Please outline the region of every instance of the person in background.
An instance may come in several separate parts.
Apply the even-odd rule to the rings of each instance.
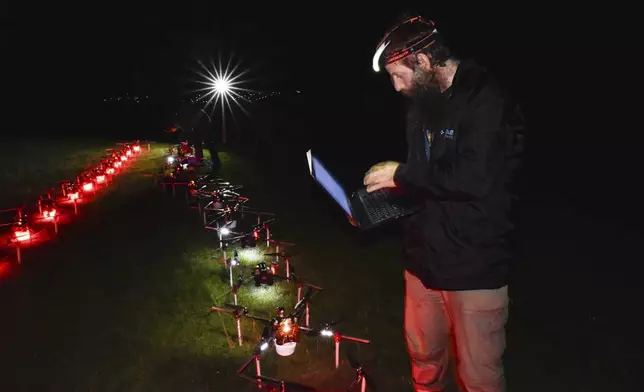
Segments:
[[[189,141],[195,147],[195,156],[199,162],[203,162],[203,151],[204,145],[209,151],[211,156],[212,166],[212,174],[217,174],[221,167],[221,161],[218,154],[218,147],[217,136],[209,115],[202,107],[197,104],[183,104],[180,109],[177,115],[176,126],[185,132]]]
[[[516,196],[511,186],[519,168],[524,144],[523,120],[517,104],[485,69],[473,61],[456,58],[445,44],[434,23],[419,16],[406,18],[389,30],[378,46],[372,64],[375,71],[385,68],[396,91],[410,98],[407,129],[408,156],[405,163],[387,161],[373,166],[365,175],[364,184],[369,192],[384,188],[400,187],[416,197],[423,206],[421,211],[404,220],[404,278],[406,283],[404,325],[415,390],[419,392],[443,391],[449,380],[446,376],[450,357],[450,341],[454,341],[458,377],[463,390],[469,392],[500,392],[506,389],[502,358],[505,348],[505,326],[509,309],[508,280],[509,263],[513,256],[508,238],[514,227],[511,214]]]
[[[204,144],[210,153],[212,165],[212,174],[217,175],[221,168],[221,161],[219,156],[218,147],[218,133],[213,131],[212,131],[206,136]]]

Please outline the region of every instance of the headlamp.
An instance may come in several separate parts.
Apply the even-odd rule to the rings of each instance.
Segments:
[[[421,16],[415,16],[398,24],[388,31],[378,45],[372,61],[372,67],[375,72],[379,72],[381,68],[387,65],[403,59],[411,55],[432,45],[436,39],[437,30],[433,21],[424,20]],[[400,34],[416,36],[415,38],[407,42],[404,48],[395,51],[383,57],[386,48],[391,42],[390,36],[395,32]]]

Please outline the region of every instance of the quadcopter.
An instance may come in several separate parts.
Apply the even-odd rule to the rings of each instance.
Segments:
[[[369,340],[344,335],[332,328],[342,320],[324,323],[316,328],[308,328],[308,305],[316,292],[311,285],[304,296],[299,299],[292,312],[287,315],[283,307],[277,308],[276,316],[271,319],[255,316],[249,313],[247,308],[241,306],[227,304],[224,308],[212,307],[211,311],[226,312],[234,316],[237,324],[238,342],[242,346],[241,327],[241,317],[246,317],[265,324],[260,342],[255,348],[251,357],[238,371],[238,375],[250,381],[251,377],[243,374],[254,360],[255,363],[255,379],[263,377],[261,373],[260,358],[267,353],[272,345],[279,356],[289,356],[293,354],[301,336],[320,338],[332,338],[335,344],[335,365],[337,370],[339,366],[340,341],[347,340],[365,344],[371,343]],[[373,386],[373,382],[362,367],[356,361],[350,360],[351,366],[356,370],[357,378],[350,387],[349,392],[357,385],[361,385],[361,390],[365,391],[368,384]],[[276,390],[285,390],[286,382],[265,377],[264,381],[269,381],[273,386],[281,388]],[[306,326],[300,325],[299,321],[303,311],[307,311]],[[263,380],[257,380],[259,384]]]
[[[249,275],[245,276],[242,274],[238,276],[236,282],[231,276],[231,285],[230,289],[218,297],[217,301],[232,294],[234,300],[234,304],[237,305],[239,289],[253,281],[255,288],[268,287],[273,286],[276,281],[280,281],[297,284],[298,290],[298,301],[302,296],[302,289],[305,285],[320,290],[322,288],[308,284],[301,283],[296,275],[292,272],[292,268],[287,268],[287,272],[291,272],[286,276],[278,275],[279,260],[275,260],[268,262],[262,262],[258,263],[251,268]],[[232,258],[229,259],[223,258],[232,275],[233,268],[241,265],[239,257],[238,251],[234,249]],[[271,256],[274,254],[264,254],[264,256]],[[307,311],[307,326],[308,324],[308,309]]]
[[[57,218],[57,210],[55,201],[48,197],[39,199],[38,203],[39,211],[43,219],[48,220],[53,220]]]
[[[246,317],[263,323],[274,328],[274,332],[282,326],[282,332],[289,332],[291,328],[296,329],[300,328],[297,319],[303,311],[309,312],[308,304],[312,298],[321,288],[311,285],[307,285],[308,289],[306,294],[299,299],[292,313],[286,316],[285,308],[279,306],[276,310],[276,316],[272,319],[251,315],[247,308],[239,305],[225,304],[223,308],[215,306],[211,307],[211,311],[223,312],[231,314],[235,317],[237,329],[238,344],[241,346],[243,342],[241,331],[241,317]],[[294,344],[287,346],[286,352],[291,348],[294,350]],[[286,341],[277,340],[282,346]],[[271,335],[271,342],[275,336]],[[299,340],[299,331],[297,337]],[[285,320],[289,320],[287,323]]]
[[[24,212],[22,208],[18,208],[16,211],[16,215],[11,226],[11,231],[14,237],[8,239],[8,243],[17,242],[22,242],[29,241],[33,238],[32,232],[29,226],[28,217]]]
[[[216,226],[206,226],[207,229],[217,231],[220,244],[219,250],[223,250],[223,258],[226,263],[229,270],[229,277],[231,290],[236,287],[233,275],[233,268],[239,264],[239,259],[237,251],[234,251],[232,260],[227,258],[227,254],[228,246],[232,244],[242,244],[242,248],[250,246],[255,246],[256,242],[259,237],[259,231],[254,229],[252,231],[243,233],[232,232],[232,228],[236,227],[237,221],[229,219],[229,216],[223,215],[221,219],[216,221]],[[267,227],[268,221],[260,223],[260,227]],[[235,301],[238,299],[235,293]],[[221,224],[220,220],[225,220]]]
[[[244,373],[254,359],[257,367],[258,357],[251,357],[238,371],[239,377],[257,385],[259,389],[269,392],[304,391],[310,391],[315,392],[317,389],[302,384],[280,380],[274,378],[261,375],[261,372],[257,371],[258,374],[251,376]],[[360,386],[360,392],[366,392],[368,385],[372,390],[376,390],[375,384],[371,376],[365,370],[365,369],[351,354],[347,353],[348,364],[356,371],[356,377],[352,384],[348,387],[347,392],[354,392],[356,386]],[[255,352],[261,352],[261,347],[265,347],[269,344],[266,343],[267,337],[263,336],[258,349],[255,349]]]

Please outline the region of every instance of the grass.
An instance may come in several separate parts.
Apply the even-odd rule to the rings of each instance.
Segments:
[[[99,202],[85,206],[78,220],[63,227],[57,240],[29,250],[17,276],[0,287],[0,387],[1,391],[66,391],[77,390],[118,391],[241,391],[254,389],[233,374],[248,357],[261,328],[245,318],[242,323],[247,340],[242,348],[236,346],[234,318],[208,310],[227,289],[229,279],[219,260],[218,245],[211,232],[204,231],[197,213],[187,208],[183,199],[162,194],[149,175],[156,170],[164,151],[158,146],[117,182]],[[381,235],[366,238],[357,234],[342,218],[337,209],[308,182],[297,182],[297,193],[283,186],[285,172],[274,170],[279,164],[261,169],[249,159],[234,153],[222,153],[224,176],[245,186],[244,193],[251,198],[251,206],[279,214],[274,233],[277,239],[296,243],[295,271],[306,280],[323,287],[311,307],[312,325],[346,315],[348,320],[339,326],[344,334],[372,339],[368,346],[342,342],[342,349],[352,351],[374,374],[380,391],[410,391],[409,367],[402,337],[402,310],[403,286],[397,237]],[[509,326],[507,371],[511,390],[531,391],[600,390],[610,384],[616,392],[629,376],[609,377],[600,372],[586,374],[586,359],[578,358],[567,336],[584,337],[582,323],[570,321],[585,313],[554,305],[553,296],[525,280],[516,294]],[[323,391],[344,390],[354,376],[345,362],[337,372],[333,368],[332,344],[304,338],[294,356],[282,359],[271,354],[262,360],[264,374],[319,387]],[[270,315],[276,306],[292,306],[296,299],[293,285],[280,284],[267,290],[242,289],[239,302],[258,315]],[[595,354],[592,366],[601,369],[607,363]],[[619,345],[612,349],[620,351],[623,362],[627,348]],[[536,251],[533,257],[542,258],[545,252]],[[555,281],[550,281],[550,288],[562,287]],[[522,274],[534,275],[528,267]]]
[[[102,141],[56,140],[43,140],[33,139],[29,141],[10,142],[6,148],[12,149],[0,155],[0,182],[5,190],[10,188],[11,192],[0,192],[0,209],[13,208],[29,199],[37,198],[51,187],[57,186],[57,181],[71,179],[84,169],[89,167],[106,154],[105,149],[113,147],[114,143]]]

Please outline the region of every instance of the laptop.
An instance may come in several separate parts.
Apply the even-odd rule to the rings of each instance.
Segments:
[[[369,229],[390,221],[412,214],[420,209],[398,189],[382,189],[369,193],[363,187],[349,196],[340,184],[327,170],[317,157],[313,156],[310,149],[307,153],[307,158],[311,175],[316,181],[336,202],[353,221],[363,230]]]

